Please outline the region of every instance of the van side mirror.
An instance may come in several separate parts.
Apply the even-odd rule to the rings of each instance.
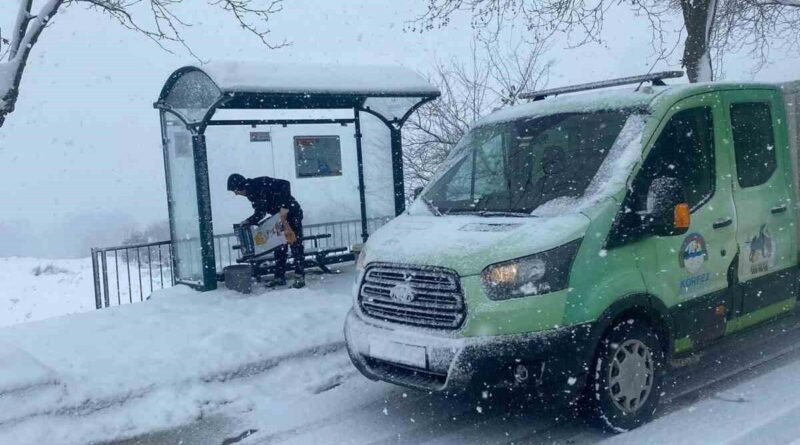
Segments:
[[[416,200],[419,196],[423,190],[423,187],[415,187],[413,191],[413,199]]]
[[[660,177],[653,180],[648,190],[646,204],[646,211],[641,215],[646,229],[649,233],[660,236],[671,236],[684,234],[688,231],[690,224],[690,211],[683,186],[678,179],[669,177]]]

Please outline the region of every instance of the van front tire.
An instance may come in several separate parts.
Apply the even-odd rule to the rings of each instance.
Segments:
[[[655,330],[642,320],[631,318],[614,325],[600,342],[589,377],[586,398],[590,416],[603,427],[615,432],[622,432],[630,430],[648,422],[653,417],[661,395],[665,357]]]

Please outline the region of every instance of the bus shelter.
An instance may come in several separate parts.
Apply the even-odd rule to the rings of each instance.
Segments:
[[[361,113],[368,113],[378,118],[389,129],[395,215],[403,213],[405,205],[401,130],[403,125],[417,108],[441,95],[439,90],[413,71],[400,67],[384,66],[280,65],[258,62],[218,62],[180,68],[169,76],[154,107],[159,110],[166,181],[171,237],[173,247],[172,266],[176,281],[203,290],[216,289],[217,277],[207,149],[205,133],[209,126],[240,126],[314,124],[353,124],[357,164],[362,240],[368,238],[361,128]],[[320,111],[309,112],[315,116],[308,119],[214,119],[218,110],[352,110],[352,118],[340,119],[319,118]]]

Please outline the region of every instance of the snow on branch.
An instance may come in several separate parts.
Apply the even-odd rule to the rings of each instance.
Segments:
[[[14,33],[9,50],[9,59],[13,59],[16,55],[20,46],[21,42],[25,35],[29,22],[33,17],[30,13],[33,0],[20,0],[21,3],[13,29]]]
[[[20,7],[15,24],[14,35],[6,62],[0,64],[0,127],[6,115],[13,111],[18,93],[18,89],[24,68],[32,48],[35,44],[44,29],[60,7],[64,0],[49,0],[44,3],[36,16],[31,15],[32,0],[20,0]]]
[[[191,7],[196,7],[200,0],[38,0],[16,0],[19,7],[14,27],[8,39],[0,40],[0,44],[8,40],[8,49],[0,48],[0,115],[0,128],[7,114],[13,111],[19,91],[20,82],[30,53],[40,35],[60,8],[81,5],[105,14],[124,27],[148,38],[168,52],[172,52],[171,47],[177,45],[199,60],[184,37],[184,32],[193,25],[184,15]],[[273,49],[287,45],[286,41],[274,42],[269,39],[269,21],[272,15],[281,11],[283,0],[205,0],[206,6],[219,9],[230,15],[243,30],[254,35],[267,47]],[[32,14],[34,3],[41,6],[37,15]]]

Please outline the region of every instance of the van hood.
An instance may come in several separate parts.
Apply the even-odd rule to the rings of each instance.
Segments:
[[[462,276],[477,275],[488,265],[541,252],[554,248],[583,236],[590,222],[587,217],[578,212],[560,216],[519,218],[511,217],[483,217],[472,215],[444,216],[414,216],[406,214],[394,219],[371,235],[364,249],[365,263],[380,262],[437,266],[453,269]]]

